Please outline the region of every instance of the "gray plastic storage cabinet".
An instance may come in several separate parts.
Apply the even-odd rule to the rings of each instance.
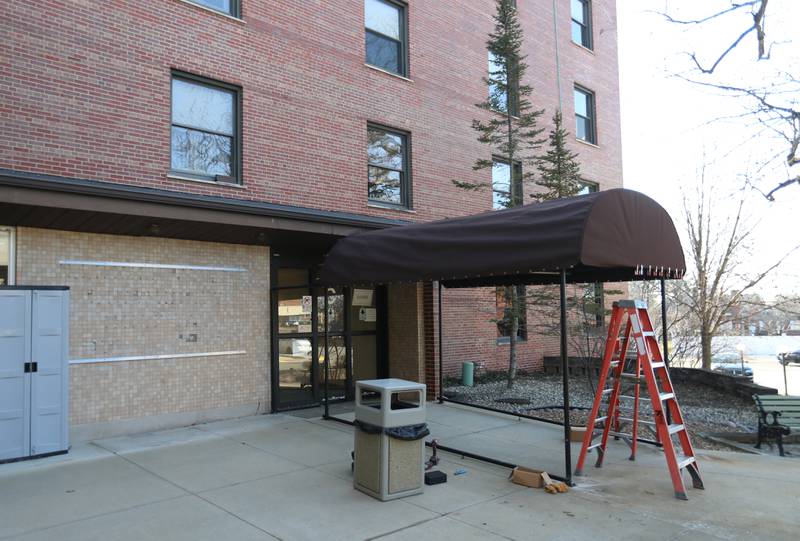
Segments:
[[[356,381],[354,464],[354,488],[383,501],[421,493],[424,485],[424,438],[429,433],[426,424],[426,385],[398,379]]]

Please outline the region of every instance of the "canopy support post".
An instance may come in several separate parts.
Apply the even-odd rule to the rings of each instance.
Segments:
[[[329,419],[329,323],[328,319],[329,307],[329,291],[327,286],[325,287],[324,304],[324,352],[325,356],[324,369],[324,418]]]
[[[661,308],[662,330],[662,338],[663,360],[667,369],[669,369],[669,347],[668,340],[667,317],[666,292],[666,284],[665,279],[663,276],[660,280]],[[666,413],[667,424],[671,424],[671,415],[668,407]]]
[[[443,345],[442,300],[442,285],[441,281],[438,281],[438,308],[437,312],[438,318],[438,333],[439,337],[438,350],[438,403],[442,405],[444,401],[443,396]]]
[[[564,436],[565,481],[568,485],[572,486],[572,471],[571,454],[570,433],[571,429],[570,418],[569,385],[568,360],[567,337],[566,282],[566,270],[562,268],[560,279],[560,346],[563,396]]]

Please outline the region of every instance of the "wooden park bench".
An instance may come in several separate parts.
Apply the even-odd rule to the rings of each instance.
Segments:
[[[794,396],[766,395],[752,395],[757,406],[759,415],[757,448],[760,448],[763,441],[776,441],[781,456],[785,456],[783,446],[783,436],[789,435],[792,431],[800,432],[800,397]]]

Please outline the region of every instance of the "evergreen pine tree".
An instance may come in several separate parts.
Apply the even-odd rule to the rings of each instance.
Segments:
[[[507,208],[523,204],[523,184],[533,180],[538,151],[544,142],[541,136],[544,130],[538,127],[538,120],[544,111],[534,109],[530,100],[533,88],[522,81],[527,70],[526,56],[522,54],[523,33],[515,7],[511,0],[496,0],[496,12],[493,16],[494,28],[488,37],[486,44],[490,62],[489,76],[482,79],[489,89],[487,98],[475,106],[491,114],[472,121],[472,127],[478,134],[478,141],[491,147],[486,158],[478,158],[472,168],[476,171],[490,169],[495,165],[492,156],[497,156],[510,165],[511,174],[509,196],[502,202]],[[516,345],[522,311],[525,310],[524,294],[521,299],[516,287],[505,287],[506,306],[504,317],[510,332],[509,361],[507,385],[511,389],[516,378],[517,366]],[[492,189],[491,182],[470,182],[454,180],[456,186],[469,190]]]
[[[585,182],[581,175],[577,154],[569,149],[566,144],[568,133],[563,126],[561,111],[556,111],[553,118],[554,127],[550,132],[547,152],[538,158],[536,165],[539,175],[536,184],[544,189],[530,195],[531,197],[540,202],[578,195],[585,188]]]

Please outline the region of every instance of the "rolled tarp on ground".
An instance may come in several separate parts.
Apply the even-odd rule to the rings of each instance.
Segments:
[[[682,277],[685,271],[684,254],[673,222],[664,208],[651,198],[632,190],[615,189],[596,193],[468,216],[356,234],[339,240],[328,254],[319,274],[319,283],[329,285],[378,284],[399,282],[440,281],[447,287],[472,287],[494,285],[559,283],[561,269],[566,269],[568,282],[600,282]]]

